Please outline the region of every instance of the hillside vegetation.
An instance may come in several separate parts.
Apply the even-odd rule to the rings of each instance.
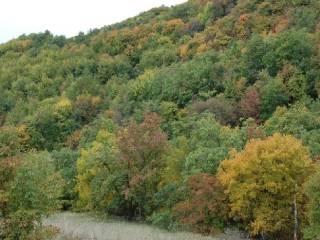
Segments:
[[[320,170],[319,166],[320,152],[320,0],[190,0],[185,3],[171,8],[165,7],[156,8],[128,20],[67,39],[47,32],[21,36],[0,46],[0,239],[44,239],[51,231],[42,227],[41,222],[43,217],[60,209],[93,212],[135,220],[142,220],[170,230],[182,229],[209,235],[218,233],[227,227],[236,227],[259,239],[320,239]]]

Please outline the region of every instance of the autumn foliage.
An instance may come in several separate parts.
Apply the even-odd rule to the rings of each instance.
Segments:
[[[131,217],[138,215],[143,216],[151,212],[153,196],[157,191],[158,185],[160,181],[160,174],[165,165],[163,156],[168,147],[166,134],[162,132],[160,128],[161,120],[156,114],[146,114],[142,123],[138,124],[132,122],[126,127],[120,130],[118,134],[117,140],[120,152],[120,167],[123,171],[125,175],[125,185],[123,189],[124,196],[129,205],[126,213]],[[138,202],[134,200],[138,198]]]
[[[89,210],[96,209],[100,210],[103,209],[108,212],[114,214],[121,215],[130,219],[135,218],[143,217],[151,213],[154,207],[153,200],[161,179],[161,173],[165,165],[164,154],[168,146],[166,134],[160,128],[161,119],[158,115],[151,113],[145,115],[143,122],[139,123],[132,121],[118,131],[116,135],[106,131],[100,132],[92,146],[89,150],[83,150],[77,164],[78,170],[78,177],[77,189],[80,198],[78,202],[78,206]]]
[[[40,220],[57,209],[96,212],[103,215],[146,221],[169,230],[189,230],[210,235],[230,227],[238,229],[254,238],[266,240],[283,239],[316,239],[320,237],[319,183],[320,129],[320,22],[320,0],[190,0],[172,7],[161,6],[124,21],[69,38],[54,35],[48,31],[36,34],[24,35],[0,45],[0,239],[47,239],[38,232],[44,232]]]
[[[303,185],[311,172],[311,161],[307,149],[303,147],[300,141],[290,136],[285,136],[276,134],[263,140],[252,140],[248,143],[243,151],[233,153],[231,159],[223,161],[218,172],[218,178],[225,187],[230,203],[230,216],[235,220],[240,221],[245,224],[253,236],[266,236],[283,239],[292,239],[294,228],[295,217],[293,213],[294,201],[297,202],[298,219],[302,225],[305,220],[305,208],[304,210],[305,198],[303,192]]]
[[[173,209],[174,213],[181,223],[187,226],[194,231],[207,234],[213,234],[223,230],[223,222],[227,220],[226,218],[228,212],[227,197],[224,193],[224,188],[216,177],[208,174],[201,174],[190,177],[187,184],[190,191],[186,200],[177,204]]]

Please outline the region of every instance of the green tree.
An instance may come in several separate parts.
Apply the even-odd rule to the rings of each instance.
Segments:
[[[289,100],[286,90],[283,84],[278,79],[274,79],[270,78],[267,77],[268,81],[266,85],[261,89],[261,119],[265,120],[269,118],[276,109],[278,106],[282,106],[287,104]]]
[[[290,62],[292,64],[297,66],[301,69],[305,69],[310,60],[310,58],[314,53],[314,47],[313,43],[308,34],[303,30],[291,30],[280,33],[276,38],[270,38],[268,42],[267,46],[269,50],[262,60],[268,70],[269,74],[272,76],[276,76],[286,62]]]
[[[320,117],[318,112],[312,112],[306,107],[302,104],[297,104],[289,108],[283,107],[279,107],[275,113],[272,116],[265,124],[264,128],[267,135],[271,135],[277,132],[285,134],[290,134],[302,140],[304,144],[308,146],[312,156],[315,157],[320,155]]]
[[[193,124],[193,129],[189,129],[190,133],[189,148],[190,149],[185,161],[183,173],[188,176],[201,173],[215,173],[221,161],[225,159],[228,155],[230,149],[235,148],[238,150],[241,150],[245,142],[245,138],[239,129],[234,129],[227,127],[223,127],[215,120],[213,115],[209,114],[205,114],[194,123]]]
[[[104,130],[100,131],[92,145],[89,149],[82,149],[80,157],[77,162],[77,169],[78,171],[76,188],[79,195],[78,207],[84,208],[89,210],[94,209],[103,210],[110,214],[120,215],[131,218],[138,217],[144,217],[152,212],[154,195],[157,191],[161,178],[162,169],[165,167],[164,155],[167,144],[166,134],[161,131],[160,126],[160,118],[154,114],[146,114],[142,123],[138,124],[132,121],[127,126],[120,129],[116,135]]]
[[[78,151],[72,150],[69,148],[63,148],[61,149],[52,151],[51,155],[54,160],[55,169],[58,173],[59,172],[65,183],[64,186],[61,198],[62,199],[63,209],[67,209],[71,207],[73,202],[72,201],[76,199],[75,185],[76,183],[76,161],[78,157]]]
[[[267,47],[265,42],[263,38],[259,35],[255,35],[247,42],[244,54],[242,56],[242,60],[243,64],[242,69],[243,75],[247,78],[249,83],[254,83],[258,78],[260,71],[264,69],[265,66],[263,62],[263,58],[265,55],[267,51]]]
[[[29,144],[34,148],[52,150],[56,147],[60,145],[65,141],[67,136],[77,129],[79,125],[76,121],[73,114],[72,103],[69,99],[62,97],[57,99],[47,99],[42,102],[40,106],[33,115],[27,117],[27,130],[30,136]]]
[[[145,51],[142,55],[139,66],[143,69],[148,69],[157,67],[168,66],[177,61],[178,59],[177,54],[177,50],[172,46],[171,46],[166,45],[161,48],[156,49],[152,49],[148,51]]]
[[[317,170],[310,178],[307,182],[305,188],[306,195],[308,196],[309,202],[307,206],[309,224],[305,227],[304,232],[304,239],[319,239],[320,237],[320,209],[319,205],[320,197],[320,189],[319,185],[320,177],[320,172],[318,168]]]
[[[46,216],[51,213],[59,207],[59,199],[64,182],[59,174],[55,172],[53,161],[49,153],[45,152],[40,153],[29,153],[24,156],[21,165],[17,170],[16,175],[10,185],[10,188],[8,192],[8,205],[9,213],[5,216],[6,222],[4,235],[9,239],[28,239],[29,235],[34,233],[40,229],[42,222],[42,217]]]

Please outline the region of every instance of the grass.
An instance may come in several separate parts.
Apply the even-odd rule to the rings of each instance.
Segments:
[[[211,237],[207,237],[195,234],[183,232],[171,233],[165,231],[148,225],[136,223],[130,223],[123,221],[108,220],[104,221],[82,214],[66,212],[68,213],[60,213],[52,216],[44,221],[44,224],[48,226],[51,225],[60,229],[60,234],[55,240],[208,240],[239,239],[239,237],[231,237],[223,236],[215,238]]]

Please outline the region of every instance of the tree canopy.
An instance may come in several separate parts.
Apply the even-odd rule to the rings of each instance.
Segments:
[[[156,8],[124,21],[69,38],[54,35],[48,31],[36,34],[24,35],[0,45],[0,239],[48,239],[42,233],[41,219],[57,209],[95,212],[135,220],[143,220],[170,230],[180,229],[212,234],[222,231],[224,227],[237,227],[256,238],[271,239],[302,238],[313,239],[319,236],[317,181],[319,177],[318,168],[320,153],[320,34],[320,2],[315,0],[190,0],[177,6]]]

